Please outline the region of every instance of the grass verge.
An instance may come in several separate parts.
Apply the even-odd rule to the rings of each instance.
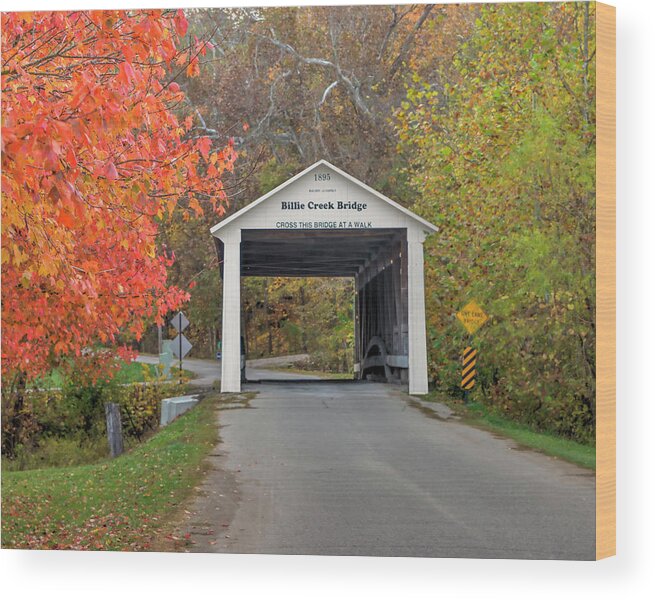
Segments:
[[[189,495],[202,478],[206,468],[205,457],[216,444],[218,437],[215,415],[217,394],[205,398],[193,409],[132,451],[116,459],[94,464],[68,468],[54,468],[2,474],[2,548],[104,550],[147,550],[157,536],[162,534],[179,506]]]
[[[466,406],[453,400],[447,400],[432,393],[424,399],[431,401],[438,401],[448,404],[456,413],[462,417],[463,422],[511,438],[521,445],[554,457],[559,458],[589,469],[596,470],[596,451],[594,445],[588,445],[547,433],[537,432],[526,426],[494,414],[487,407],[480,403],[471,403]]]
[[[157,379],[160,375],[157,365],[133,361],[134,362],[124,364],[114,377],[114,381],[119,384],[123,384],[138,383],[150,381]],[[179,377],[179,367],[175,364],[171,366],[171,375],[170,379],[174,380]],[[186,379],[190,379],[195,376],[190,370],[182,369],[182,377]]]
[[[114,381],[118,384],[140,383],[157,379],[159,374],[157,365],[134,361],[132,362],[123,364],[114,377]],[[29,384],[28,387],[35,387],[41,389],[57,389],[63,387],[65,383],[65,379],[60,370],[55,369],[46,376]],[[173,365],[171,368],[171,378],[174,379],[179,376],[179,367]],[[185,379],[191,379],[195,374],[183,368],[182,374]]]

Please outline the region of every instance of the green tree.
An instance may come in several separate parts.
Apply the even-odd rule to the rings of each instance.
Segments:
[[[595,72],[594,6],[590,3],[486,5],[479,14],[471,37],[458,47],[451,69],[430,79],[417,76],[397,117],[401,149],[411,163],[409,178],[419,197],[414,208],[442,229],[426,243],[426,271],[431,375],[440,386],[453,389],[458,383],[458,357],[466,340],[453,315],[469,298],[476,297],[493,318],[475,337],[480,349],[480,398],[506,413],[539,427],[580,439],[593,438],[595,403]]]

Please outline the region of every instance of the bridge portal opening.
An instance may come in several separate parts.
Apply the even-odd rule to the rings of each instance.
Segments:
[[[423,270],[423,243],[427,235],[438,230],[435,226],[325,161],[320,161],[213,227],[223,280],[222,392],[236,392],[241,390],[240,345],[242,322],[241,277],[340,277],[352,279],[354,292],[354,376],[359,379],[370,377],[407,382],[411,394],[427,393],[427,364]]]
[[[354,371],[354,279],[346,277],[272,277],[250,276],[241,278],[241,300],[242,332],[247,359],[254,360],[253,367],[263,364],[286,364],[299,372],[324,372],[329,378],[352,379]],[[256,380],[261,377],[248,367],[244,375],[247,380]]]

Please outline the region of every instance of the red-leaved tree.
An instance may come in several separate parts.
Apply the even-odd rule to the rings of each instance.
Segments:
[[[178,207],[199,214],[204,210],[223,211],[227,200],[221,179],[236,159],[232,146],[213,148],[210,138],[192,136],[192,117],[183,118],[186,99],[175,79],[182,73],[197,75],[199,58],[209,47],[201,40],[184,41],[188,24],[182,11],[132,11],[2,13],[2,379],[19,374],[21,379],[42,375],[64,357],[79,357],[98,342],[111,346],[119,334],[139,336],[147,319],[157,319],[187,299],[186,292],[166,286],[166,271],[173,258],[156,245],[158,225]]]

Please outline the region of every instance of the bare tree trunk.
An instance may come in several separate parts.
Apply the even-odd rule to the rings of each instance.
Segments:
[[[26,378],[25,373],[21,371],[16,375],[9,392],[11,404],[9,410],[10,412],[6,428],[3,432],[2,441],[2,451],[7,457],[11,458],[15,457],[16,449],[20,442],[25,417],[24,406],[26,386]]]

